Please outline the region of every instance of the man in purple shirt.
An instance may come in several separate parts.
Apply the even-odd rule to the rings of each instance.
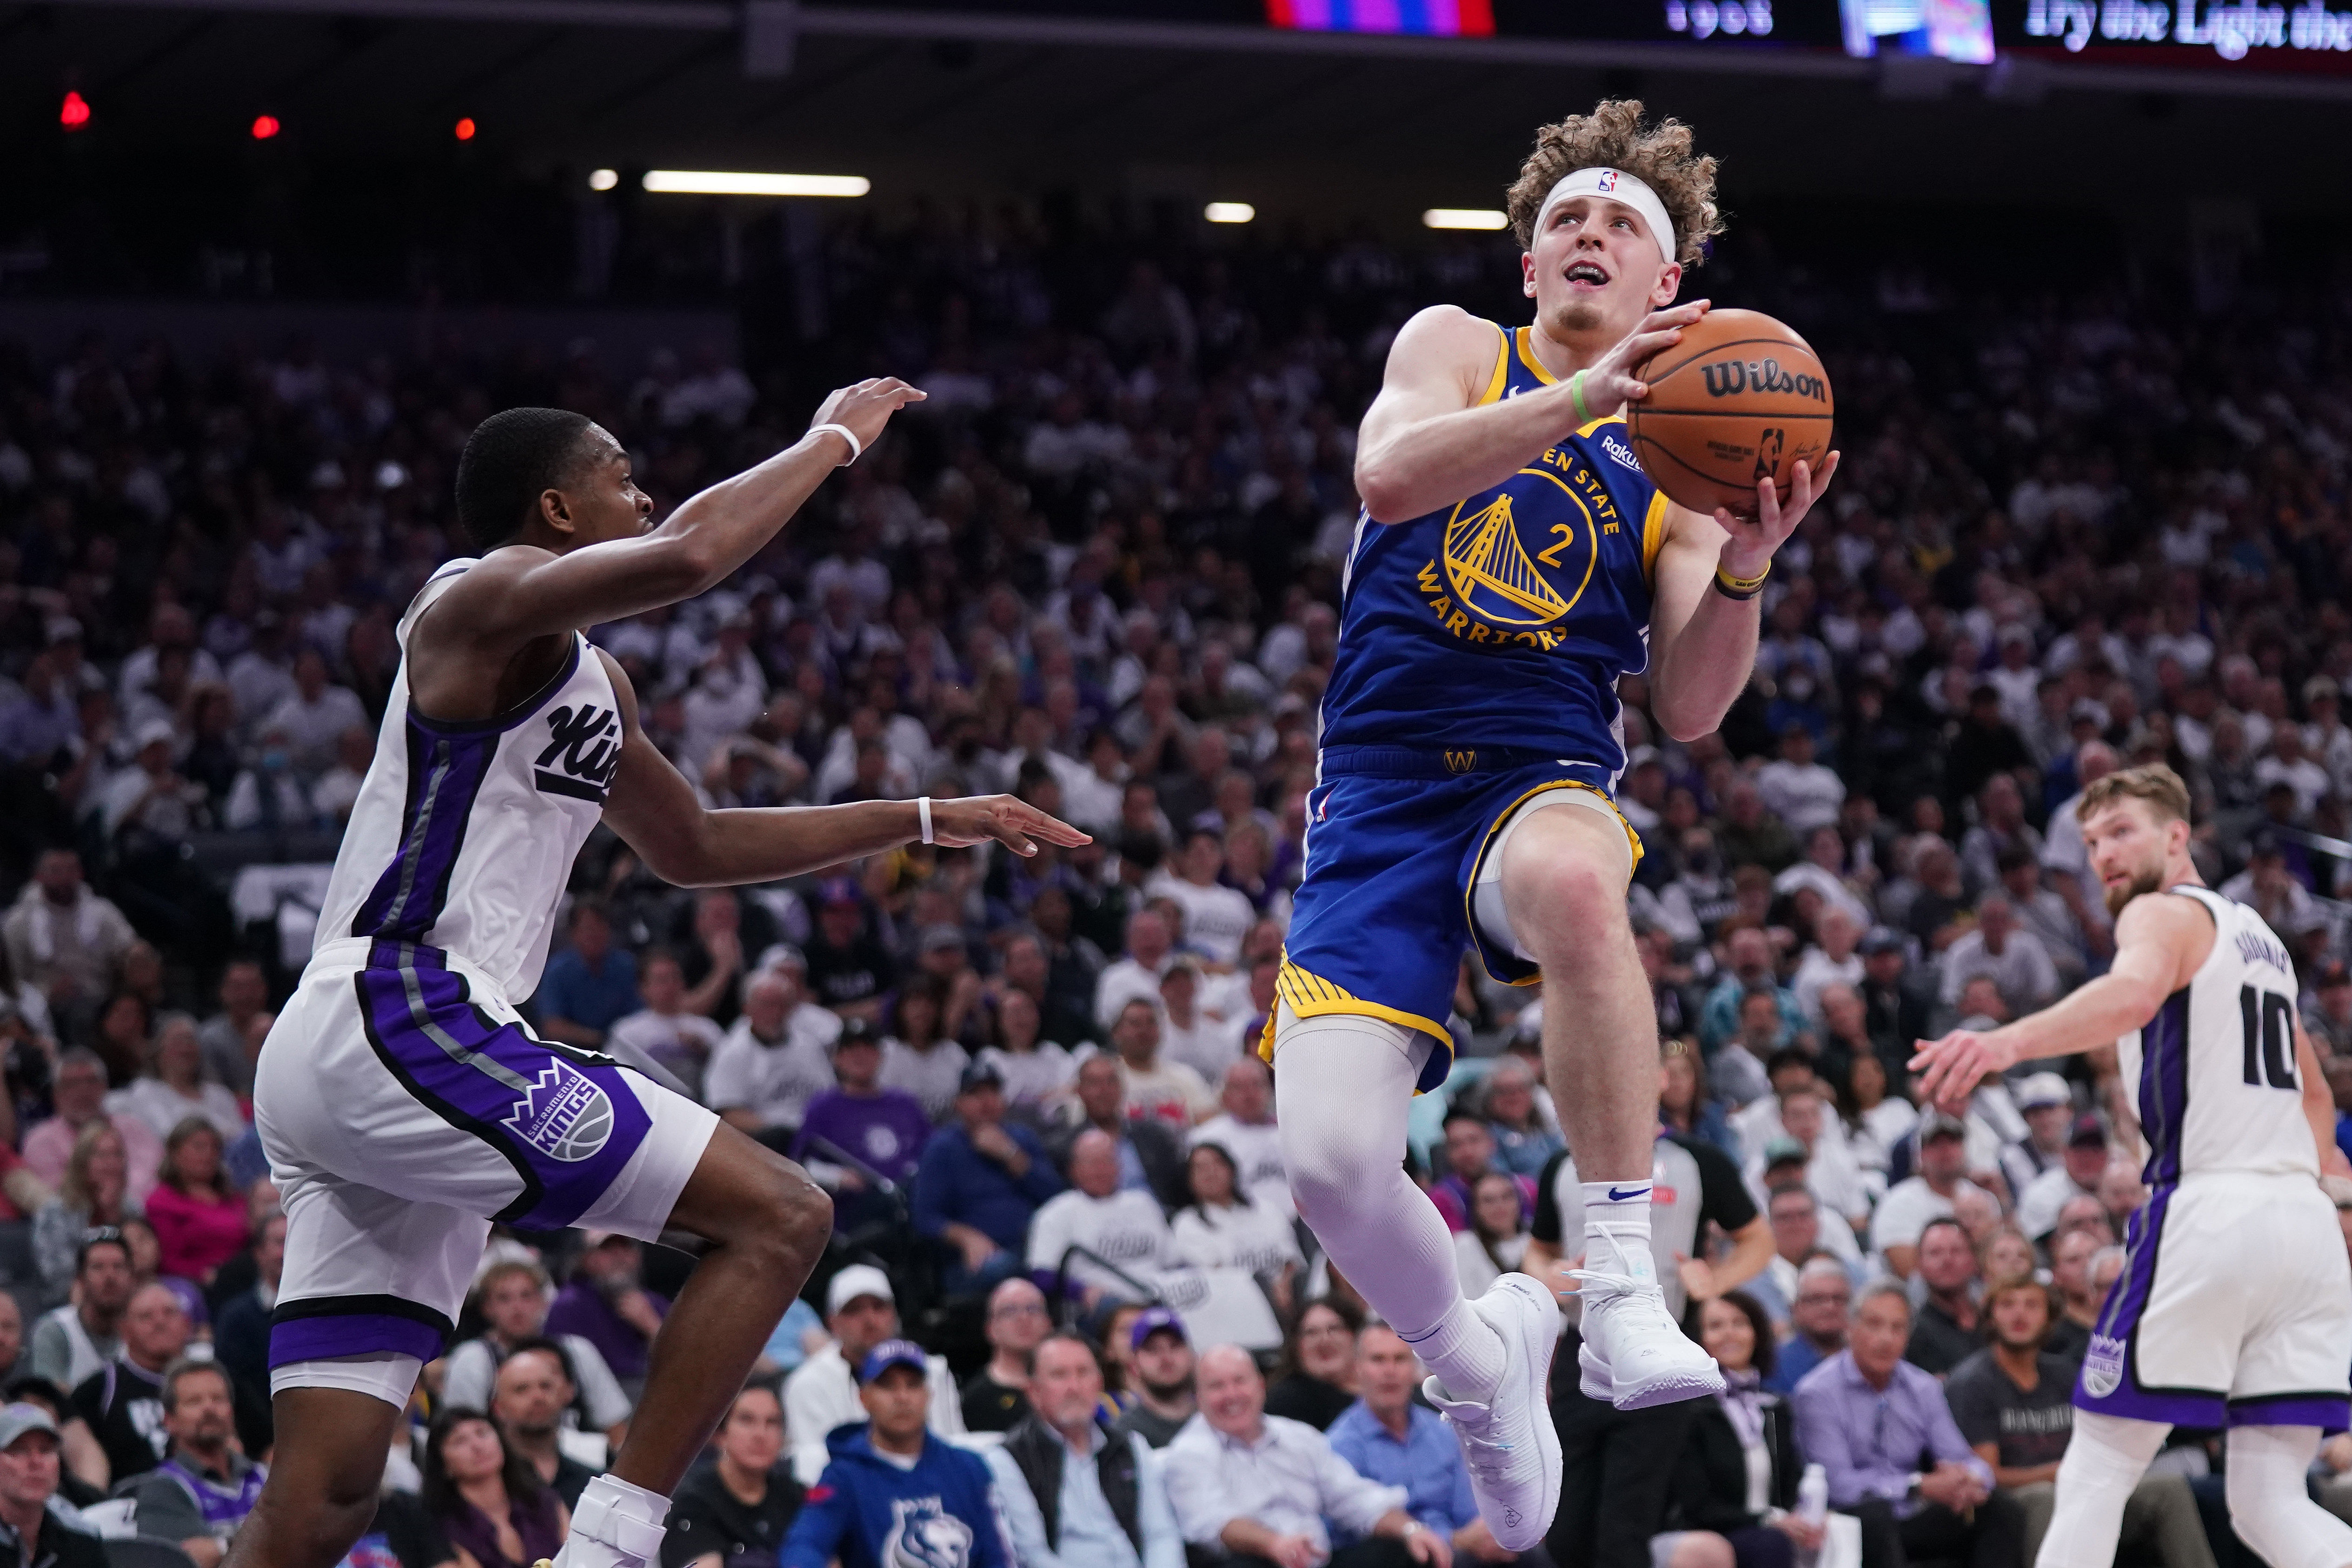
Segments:
[[[888,1205],[874,1188],[873,1173],[902,1186],[912,1177],[932,1129],[919,1101],[909,1092],[878,1086],[881,1047],[869,1022],[847,1017],[830,1051],[838,1088],[817,1094],[810,1102],[791,1152],[835,1198],[835,1231],[844,1234],[888,1213]]]
[[[609,1230],[585,1230],[585,1247],[568,1283],[556,1294],[548,1312],[544,1332],[551,1337],[575,1334],[587,1338],[597,1349],[633,1402],[641,1395],[646,1373],[649,1345],[670,1305],[666,1298],[642,1289],[640,1282],[643,1246],[632,1237]]]
[[[1912,1558],[1957,1559],[1974,1568],[2013,1568],[2022,1554],[2022,1514],[2011,1495],[1996,1489],[1990,1468],[1969,1447],[1950,1413],[1938,1379],[1902,1359],[1911,1329],[1911,1309],[1901,1286],[1889,1281],[1865,1289],[1853,1305],[1848,1346],[1807,1374],[1793,1391],[1798,1442],[1804,1458],[1825,1467],[1831,1506],[1862,1520],[1864,1568],[1904,1568]]]

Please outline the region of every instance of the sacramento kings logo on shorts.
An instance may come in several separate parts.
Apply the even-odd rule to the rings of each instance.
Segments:
[[[551,1060],[503,1122],[533,1148],[557,1161],[573,1163],[589,1159],[604,1148],[614,1128],[614,1111],[609,1098],[596,1083],[562,1060]]]
[[[2114,1393],[2121,1384],[2126,1347],[2124,1339],[2094,1333],[2083,1364],[2083,1384],[2086,1392],[2095,1397],[2104,1397]]]

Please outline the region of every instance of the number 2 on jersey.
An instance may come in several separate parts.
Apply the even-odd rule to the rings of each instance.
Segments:
[[[2243,1083],[2251,1086],[2298,1090],[2294,1056],[2292,1000],[2280,993],[2261,991],[2250,984],[2241,987],[2240,1002],[2243,1026]]]

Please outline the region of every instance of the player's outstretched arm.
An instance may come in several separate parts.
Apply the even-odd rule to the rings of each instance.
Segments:
[[[1499,339],[1494,326],[1446,304],[1423,310],[1402,327],[1390,351],[1381,387],[1361,426],[1354,479],[1370,519],[1385,524],[1406,521],[1499,484],[1581,424],[1565,382],[1486,405],[1477,404],[1495,371]],[[1586,417],[1603,417],[1646,390],[1633,379],[1629,368],[1677,340],[1679,329],[1704,314],[1706,300],[1655,313],[1585,374]]]
[[[678,887],[701,887],[757,883],[799,875],[896,847],[920,837],[920,813],[914,801],[879,801],[816,807],[708,809],[677,769],[640,731],[634,690],[615,662],[598,650],[614,681],[624,723],[622,752],[606,798],[605,819],[656,875]],[[1034,854],[1039,840],[1066,847],[1087,843],[1089,836],[1009,795],[935,800],[930,806],[934,843],[960,848],[993,840],[1024,858]]]
[[[814,428],[832,423],[852,430],[863,449],[878,438],[894,412],[926,395],[897,378],[877,378],[836,390],[822,403],[808,435],[766,460],[685,500],[661,525],[640,536],[591,544],[559,554],[530,549],[498,552],[444,595],[464,608],[436,621],[468,628],[466,640],[485,650],[517,647],[538,637],[589,626],[693,597],[719,584],[766,545],[831,473],[853,455],[841,435]],[[630,483],[624,465],[616,482]]]
[[[1760,626],[1761,594],[1741,601],[1714,589],[1717,570],[1741,583],[1763,577],[1776,553],[1821,496],[1836,471],[1840,454],[1832,451],[1816,474],[1803,461],[1795,465],[1790,494],[1782,499],[1769,477],[1759,482],[1757,515],[1744,519],[1719,509],[1712,518],[1669,504],[1666,534],[1654,568],[1649,686],[1652,711],[1676,740],[1690,741],[1715,730],[1752,674]]]
[[[1965,1103],[1986,1073],[2003,1071],[2021,1060],[2069,1054],[2105,1045],[2143,1026],[2204,961],[2216,933],[2212,918],[2201,904],[2188,898],[2143,896],[2127,904],[2116,925],[2117,952],[2110,972],[2084,984],[2050,1007],[1992,1031],[1957,1030],[1934,1042],[1922,1042],[1908,1067],[1921,1077],[1924,1097],[1952,1109]]]

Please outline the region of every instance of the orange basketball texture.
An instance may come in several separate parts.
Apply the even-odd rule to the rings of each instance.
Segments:
[[[1643,468],[1673,501],[1707,516],[1719,507],[1748,517],[1758,510],[1757,483],[1769,473],[1782,499],[1790,493],[1795,463],[1803,459],[1816,474],[1830,446],[1833,415],[1833,395],[1820,361],[1801,337],[1772,317],[1743,309],[1716,309],[1685,330],[1680,341],[1635,368],[1634,375],[1649,386],[1648,396],[1625,405],[1629,434]]]

